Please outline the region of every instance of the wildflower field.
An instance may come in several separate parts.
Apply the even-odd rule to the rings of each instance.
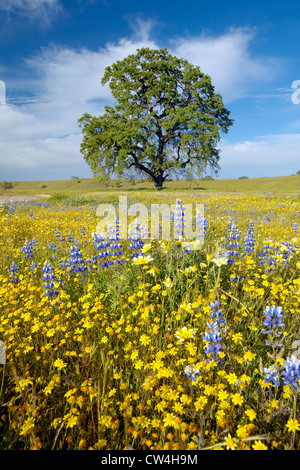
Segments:
[[[104,241],[96,232],[96,207],[105,201],[116,204],[117,196],[89,195],[57,200],[4,203],[0,209],[0,339],[5,345],[6,359],[0,366],[0,448],[14,450],[40,449],[65,450],[195,450],[202,449],[283,450],[300,449],[300,417],[299,394],[300,364],[300,199],[298,195],[179,193],[181,204],[194,203],[205,204],[204,246],[199,250],[189,251],[183,240],[146,239],[142,236],[121,240],[116,233]],[[174,193],[146,193],[140,201],[147,205],[156,202],[174,203]],[[136,202],[129,194],[128,203]]]

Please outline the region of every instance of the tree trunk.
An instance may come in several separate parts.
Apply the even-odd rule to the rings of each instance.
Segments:
[[[161,189],[162,189],[163,185],[163,183],[165,179],[162,174],[159,175],[154,178],[154,184],[156,188]]]

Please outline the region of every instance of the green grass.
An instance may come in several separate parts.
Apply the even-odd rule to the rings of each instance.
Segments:
[[[212,181],[198,180],[183,180],[166,181],[163,190],[165,192],[181,191],[226,192],[263,192],[276,194],[281,193],[300,193],[300,175],[292,175],[290,176],[253,178],[245,179],[216,179]],[[140,180],[112,180],[100,182],[94,179],[84,178],[70,180],[36,181],[13,182],[13,188],[1,193],[28,194],[50,194],[50,195],[63,193],[80,194],[90,192],[113,192],[128,191],[132,192],[147,191],[157,191],[153,186],[153,182]]]

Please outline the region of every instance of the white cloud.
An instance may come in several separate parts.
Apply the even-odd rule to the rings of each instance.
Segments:
[[[42,54],[28,60],[27,64],[34,72],[36,79],[27,82],[26,87],[29,92],[36,95],[32,102],[22,108],[37,117],[40,121],[39,129],[43,128],[43,123],[46,125],[44,129],[45,137],[51,135],[55,136],[78,131],[77,120],[86,112],[95,115],[100,115],[104,110],[104,106],[112,102],[112,96],[108,85],[102,86],[101,81],[105,68],[118,60],[121,60],[130,54],[134,54],[139,47],[158,47],[152,42],[147,40],[135,42],[122,38],[117,45],[109,44],[104,48],[97,51],[92,51],[85,49],[77,50],[57,47],[44,49]]]
[[[222,169],[221,176],[226,178],[237,177],[244,175],[251,177],[258,176],[283,176],[293,174],[300,169],[299,160],[300,134],[293,134],[266,135],[256,140],[233,143],[222,139],[220,146],[221,152],[220,165]]]
[[[58,4],[57,0],[0,0],[0,10],[9,11],[27,10],[31,11],[36,10],[42,7],[47,6],[53,7],[57,5]]]
[[[14,90],[17,95],[25,88],[27,93],[32,97],[15,97],[13,101],[23,104],[19,106],[13,105],[0,106],[0,139],[1,143],[0,172],[4,175],[19,174],[20,178],[7,176],[6,179],[23,179],[23,170],[36,179],[35,175],[39,171],[40,179],[47,179],[49,174],[48,168],[53,167],[53,178],[68,178],[70,174],[76,174],[90,176],[92,175],[79,150],[82,139],[77,121],[86,111],[94,115],[100,115],[104,110],[104,106],[113,101],[108,85],[102,86],[101,81],[105,68],[117,60],[121,60],[130,54],[135,53],[137,48],[146,47],[155,48],[159,46],[146,38],[134,42],[128,39],[122,39],[116,44],[107,44],[105,48],[95,52],[86,49],[76,50],[68,48],[56,47],[46,48],[38,55],[26,61],[26,65],[32,72],[33,79],[16,83],[13,77]],[[7,102],[11,103],[9,80],[6,84],[7,90]]]
[[[179,38],[171,41],[175,55],[186,59],[193,64],[200,66],[202,72],[211,76],[212,82],[217,92],[220,92],[225,102],[230,102],[245,96],[254,89],[269,82],[273,79],[277,69],[277,62],[271,58],[261,58],[253,56],[250,51],[251,45],[255,38],[255,30],[246,28],[237,28],[219,36],[211,36],[203,33],[200,37],[188,38]]]
[[[6,86],[4,81],[0,80],[0,103],[1,105],[6,104]]]
[[[29,17],[32,18],[37,18],[41,19],[46,22],[50,20],[51,16],[61,10],[61,5],[58,0],[0,0],[0,10],[6,12]]]

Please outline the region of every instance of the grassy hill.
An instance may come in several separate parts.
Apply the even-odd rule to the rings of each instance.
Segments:
[[[177,180],[165,182],[163,192],[184,191],[227,192],[264,192],[277,194],[280,193],[300,193],[300,175],[290,175],[292,176],[274,177],[269,177],[242,179],[218,179],[210,181],[202,180]],[[0,191],[3,194],[9,193],[34,195],[32,194],[55,194],[66,193],[79,194],[93,192],[104,192],[127,191],[133,192],[144,191],[157,191],[153,186],[153,182],[146,182],[142,180],[112,180],[99,182],[93,179],[84,178],[82,179],[59,180],[47,181],[34,181],[12,182],[13,187],[5,191],[1,190],[1,182],[0,185]]]

